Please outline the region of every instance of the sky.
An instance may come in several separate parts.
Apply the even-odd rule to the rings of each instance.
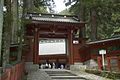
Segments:
[[[56,5],[55,11],[56,10],[58,12],[60,12],[66,8],[65,4],[62,2],[65,0],[54,0]]]

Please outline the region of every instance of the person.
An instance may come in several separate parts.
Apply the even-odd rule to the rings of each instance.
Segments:
[[[49,69],[51,69],[51,64],[48,65]]]
[[[56,68],[60,68],[60,63],[58,59],[56,62]]]
[[[42,63],[40,67],[42,70],[44,66]]]
[[[60,68],[63,69],[64,69],[64,65],[61,64]]]
[[[49,65],[48,64],[47,62],[45,65],[46,70],[47,69]]]
[[[55,69],[55,63],[53,61],[52,66],[52,68]]]

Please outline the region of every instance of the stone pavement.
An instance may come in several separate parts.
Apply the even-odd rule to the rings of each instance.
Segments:
[[[88,80],[111,80],[113,79],[103,78],[103,77],[92,74],[84,72],[85,71],[73,71],[71,72],[79,76],[87,79]]]
[[[28,72],[27,80],[111,80],[109,79],[103,78],[99,76],[93,75],[95,74],[89,74],[84,72],[78,71],[80,72],[76,71],[72,71],[63,69],[42,69],[34,70],[34,69]]]
[[[45,69],[47,70],[43,70],[53,79],[51,80],[88,80],[86,78],[80,77],[75,74],[74,75],[71,71],[70,73],[69,70],[61,69],[57,69],[51,70],[53,69]]]
[[[34,69],[30,71],[29,71],[27,76],[27,80],[53,80],[51,78],[45,71],[41,70],[37,69],[39,70],[34,70]]]

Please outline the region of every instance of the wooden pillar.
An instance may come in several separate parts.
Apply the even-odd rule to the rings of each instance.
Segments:
[[[118,68],[120,72],[120,55],[118,58]]]
[[[110,57],[107,57],[107,68],[110,72],[111,67],[110,62]]]
[[[33,60],[34,64],[37,64],[39,60],[38,61],[39,57],[38,55],[39,47],[39,33],[37,28],[35,28],[34,37],[34,51]]]
[[[68,57],[68,63],[70,64],[74,64],[74,60],[73,51],[73,30],[70,30],[68,34],[68,54],[69,52]]]
[[[98,67],[99,70],[102,70],[102,59],[99,55],[99,57],[97,57]]]

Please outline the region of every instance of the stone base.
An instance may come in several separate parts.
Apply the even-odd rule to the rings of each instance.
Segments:
[[[75,71],[85,71],[86,67],[87,66],[82,64],[84,63],[75,63],[74,65],[70,65],[70,70]]]
[[[75,62],[74,65],[83,65],[83,63],[81,62]]]
[[[98,64],[97,63],[94,59],[91,59],[83,63],[85,64],[87,68],[93,69],[97,68]]]
[[[32,70],[38,70],[39,69],[39,65],[37,64],[33,64],[33,62],[25,62],[25,70],[28,72]]]
[[[83,63],[79,62],[75,62],[74,65],[70,65],[70,70],[77,71],[81,70],[82,71],[83,71],[88,68],[91,69],[97,69],[98,64],[97,63],[94,59],[91,59]]]

